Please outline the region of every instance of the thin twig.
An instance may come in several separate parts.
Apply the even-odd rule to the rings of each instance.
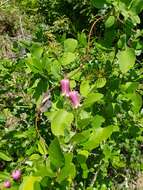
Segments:
[[[120,23],[124,24],[124,20],[123,22],[119,17],[117,18]],[[136,29],[135,31],[132,27],[131,30],[131,31],[135,33],[136,33]],[[128,25],[129,27],[129,24]]]
[[[103,19],[106,15],[101,17],[100,17],[94,21],[92,25],[88,36],[88,40],[87,53],[89,52],[90,47],[90,43],[93,30],[95,27],[95,26],[97,23],[98,22]]]
[[[35,127],[38,138],[42,137],[41,136],[38,128],[38,122],[40,118],[38,113],[37,115],[36,113],[35,123]]]
[[[92,181],[91,179],[90,187],[93,187],[95,182],[97,178],[97,176],[100,170],[100,167],[102,163],[102,161],[100,161],[99,166],[95,174],[94,175]]]
[[[22,25],[22,20],[21,15],[19,18],[20,28],[23,39],[25,39],[23,26]]]

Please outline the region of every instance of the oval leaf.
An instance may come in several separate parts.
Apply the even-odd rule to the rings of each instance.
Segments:
[[[68,40],[67,38],[64,42],[64,48],[65,52],[74,52],[78,44],[77,40],[70,38]]]
[[[44,155],[48,154],[48,147],[44,139],[42,138],[41,137],[38,143],[38,150],[40,154]]]
[[[90,88],[89,81],[88,80],[86,81],[82,81],[81,85],[80,86],[80,92],[82,96],[86,97],[88,95]]]
[[[59,142],[57,138],[55,138],[51,143],[49,147],[49,155],[51,163],[57,168],[60,168],[64,163],[64,156],[61,149]]]
[[[134,66],[135,62],[135,54],[134,50],[130,48],[126,48],[126,50],[122,51],[119,52],[117,56],[118,56],[119,67],[122,73],[126,73],[127,72]]]
[[[105,23],[105,28],[109,28],[113,26],[115,22],[115,17],[113,16],[109,16]]]
[[[68,130],[69,129],[71,124],[73,120],[73,114],[61,109],[62,110],[57,111],[54,117],[53,118],[52,123],[51,121],[51,125],[52,133],[56,136],[64,136],[65,130],[66,129]]]
[[[34,186],[36,182],[40,182],[42,178],[39,176],[29,176],[25,177],[21,185],[20,186],[19,190],[35,190],[35,187]]]
[[[62,57],[61,60],[61,64],[63,65],[67,65],[73,62],[76,58],[75,54],[70,52],[65,52]]]
[[[103,95],[104,94],[98,93],[91,93],[91,95],[90,93],[84,103],[84,107],[88,107],[92,105],[94,103],[102,99]]]
[[[94,85],[93,86],[93,87],[98,88],[103,88],[105,86],[106,82],[106,78],[101,78],[97,79]]]

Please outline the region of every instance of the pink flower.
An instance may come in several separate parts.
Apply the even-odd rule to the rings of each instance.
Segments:
[[[12,172],[12,178],[17,181],[18,180],[21,178],[21,171],[20,170],[16,170]]]
[[[5,188],[10,188],[11,187],[11,183],[8,179],[7,181],[5,181],[3,185],[4,185]]]
[[[80,105],[80,97],[77,91],[72,91],[69,93],[69,97],[74,108],[78,108]]]
[[[69,96],[70,87],[70,83],[68,79],[65,79],[61,80],[60,84],[61,82],[61,87],[62,95]]]

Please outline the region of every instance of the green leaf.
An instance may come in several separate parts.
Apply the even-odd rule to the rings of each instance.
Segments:
[[[76,169],[73,163],[72,162],[72,157],[73,157],[72,153],[66,153],[65,156],[65,164],[63,168],[61,170],[57,178],[57,180],[59,183],[68,178],[70,180],[71,180],[75,177],[76,173]]]
[[[81,110],[78,116],[78,119],[77,128],[82,129],[83,129],[88,125],[90,124],[92,116],[91,117],[91,113],[84,111],[86,110]]]
[[[122,89],[124,93],[125,90],[127,93],[134,93],[137,89],[139,85],[139,82],[127,82],[123,85],[121,85],[121,91]]]
[[[72,89],[76,87],[76,83],[75,80],[70,80],[70,88]]]
[[[7,121],[6,120],[6,116],[5,115],[1,113],[0,116],[0,123]]]
[[[65,130],[68,130],[69,129],[74,118],[72,113],[70,113],[65,110],[61,109],[62,110],[57,111],[51,122],[51,127],[52,133],[56,136],[60,136],[60,135],[64,136],[65,132]]]
[[[122,73],[126,73],[127,72],[134,66],[135,62],[135,54],[134,50],[130,48],[126,48],[126,50],[122,51],[119,52],[117,56],[118,56],[118,59],[119,67]]]
[[[90,136],[90,137],[87,142],[83,143],[84,149],[92,151],[91,150],[99,146],[101,142],[107,140],[111,135],[114,131],[118,131],[119,130],[118,126],[116,126],[110,125],[110,126],[103,128],[98,128],[93,131]]]
[[[120,37],[120,38],[117,43],[118,47],[118,48],[122,49],[126,44],[126,34],[122,34]]]
[[[48,87],[48,81],[47,80],[42,78],[43,79],[40,79],[35,89],[33,96],[37,102],[37,104],[39,99],[40,101],[40,97],[43,98],[41,97],[43,94],[44,93],[47,91]]]
[[[40,59],[40,56],[41,58],[43,51],[43,47],[42,49],[41,44],[36,43],[34,44],[33,44],[31,48],[31,52],[34,57],[38,59]]]
[[[71,142],[75,144],[80,144],[85,142],[89,139],[91,132],[91,130],[89,129],[87,130],[85,130],[80,133],[77,133],[72,137]]]
[[[98,128],[101,127],[102,123],[106,122],[105,121],[104,117],[100,116],[101,115],[97,115],[92,119],[92,123],[91,123],[94,128]]]
[[[113,16],[109,16],[105,23],[105,28],[109,28],[113,26],[115,22],[115,17]]]
[[[8,155],[2,152],[0,152],[0,159],[4,160],[5,161],[12,161],[12,158]]]
[[[51,143],[49,147],[49,155],[51,163],[57,168],[61,168],[59,167],[63,166],[64,162],[64,156],[61,149],[59,142],[57,138],[55,138]]]
[[[54,60],[52,64],[50,64],[51,75],[53,75],[55,79],[60,79],[60,64],[56,59],[55,62]]]
[[[82,32],[83,33],[78,33],[78,38],[79,46],[82,47],[86,47],[87,45],[87,38],[86,34]]]
[[[5,180],[9,178],[10,174],[5,172],[0,172],[0,180]]]
[[[103,8],[106,3],[106,0],[93,0],[91,1],[94,7],[99,8]]]
[[[132,2],[130,10],[134,12],[135,14],[136,12],[136,15],[140,13],[143,9],[143,1],[141,0],[132,0]]]
[[[33,160],[31,161],[36,160],[42,159],[40,158],[42,157],[38,154],[32,154],[29,158],[29,160]]]
[[[98,79],[97,79],[95,83],[92,87],[93,88],[103,88],[105,86],[106,82],[106,78],[100,78]]]
[[[126,163],[120,159],[121,158],[117,155],[112,155],[112,166],[115,168],[125,168],[126,167]]]
[[[68,78],[79,81],[80,77],[82,73],[83,72],[79,71],[79,68],[73,70],[67,74],[67,78]]]
[[[84,81],[83,80],[80,86],[80,92],[82,96],[86,97],[88,95],[90,88],[89,81],[87,80]]]
[[[74,60],[75,62],[76,57],[74,53],[69,52],[65,52],[62,57],[60,61],[62,65],[67,65],[73,62]]]
[[[128,94],[126,95],[128,99],[129,98],[132,102],[132,111],[136,113],[138,113],[140,110],[142,106],[142,99],[141,95],[137,93],[132,93],[134,94]]]
[[[55,174],[52,170],[49,164],[48,168],[46,164],[46,166],[44,165],[40,165],[37,169],[36,167],[37,171],[35,174],[37,176],[41,176],[42,178],[47,176],[51,177],[55,177]]]
[[[48,153],[48,147],[44,139],[42,138],[41,137],[38,143],[38,149],[39,153],[43,155],[47,155]]]
[[[41,157],[39,158],[41,159],[36,161],[35,159],[35,163],[34,165],[35,167],[36,172],[35,170],[34,174],[36,176],[41,176],[42,178],[45,177],[54,177],[56,176],[56,172],[51,169],[53,169],[52,166],[50,159],[50,157],[44,157],[44,161]]]
[[[19,190],[19,188],[18,184],[13,186],[8,190]],[[36,188],[36,190],[37,190],[37,189]]]
[[[78,44],[77,40],[70,38],[68,40],[67,38],[64,42],[64,48],[65,52],[74,52]]]
[[[103,94],[99,93],[90,93],[87,97],[87,98],[84,103],[84,107],[89,107],[96,102],[102,99],[103,98]]]
[[[80,164],[83,171],[83,176],[82,174],[83,178],[87,179],[86,178],[88,177],[88,171],[89,173],[88,168],[86,163],[87,157],[88,159],[89,152],[86,150],[82,150],[78,152],[77,159]]]
[[[40,182],[42,178],[43,177],[37,176],[26,176],[28,177],[24,177],[23,181],[19,188],[19,190],[39,190],[41,189],[36,189],[34,185],[35,185],[36,182]]]

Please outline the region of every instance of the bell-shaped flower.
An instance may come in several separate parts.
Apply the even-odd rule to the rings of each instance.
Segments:
[[[11,186],[11,182],[8,180],[6,180],[3,185],[5,188],[10,188]]]
[[[80,105],[80,97],[78,92],[76,91],[72,91],[69,93],[69,97],[72,104],[74,108],[78,108]]]
[[[68,79],[65,79],[61,80],[60,84],[61,82],[61,89],[62,95],[69,96],[70,86],[70,81]]]
[[[12,178],[17,181],[21,178],[21,171],[20,170],[16,170],[12,172]]]

